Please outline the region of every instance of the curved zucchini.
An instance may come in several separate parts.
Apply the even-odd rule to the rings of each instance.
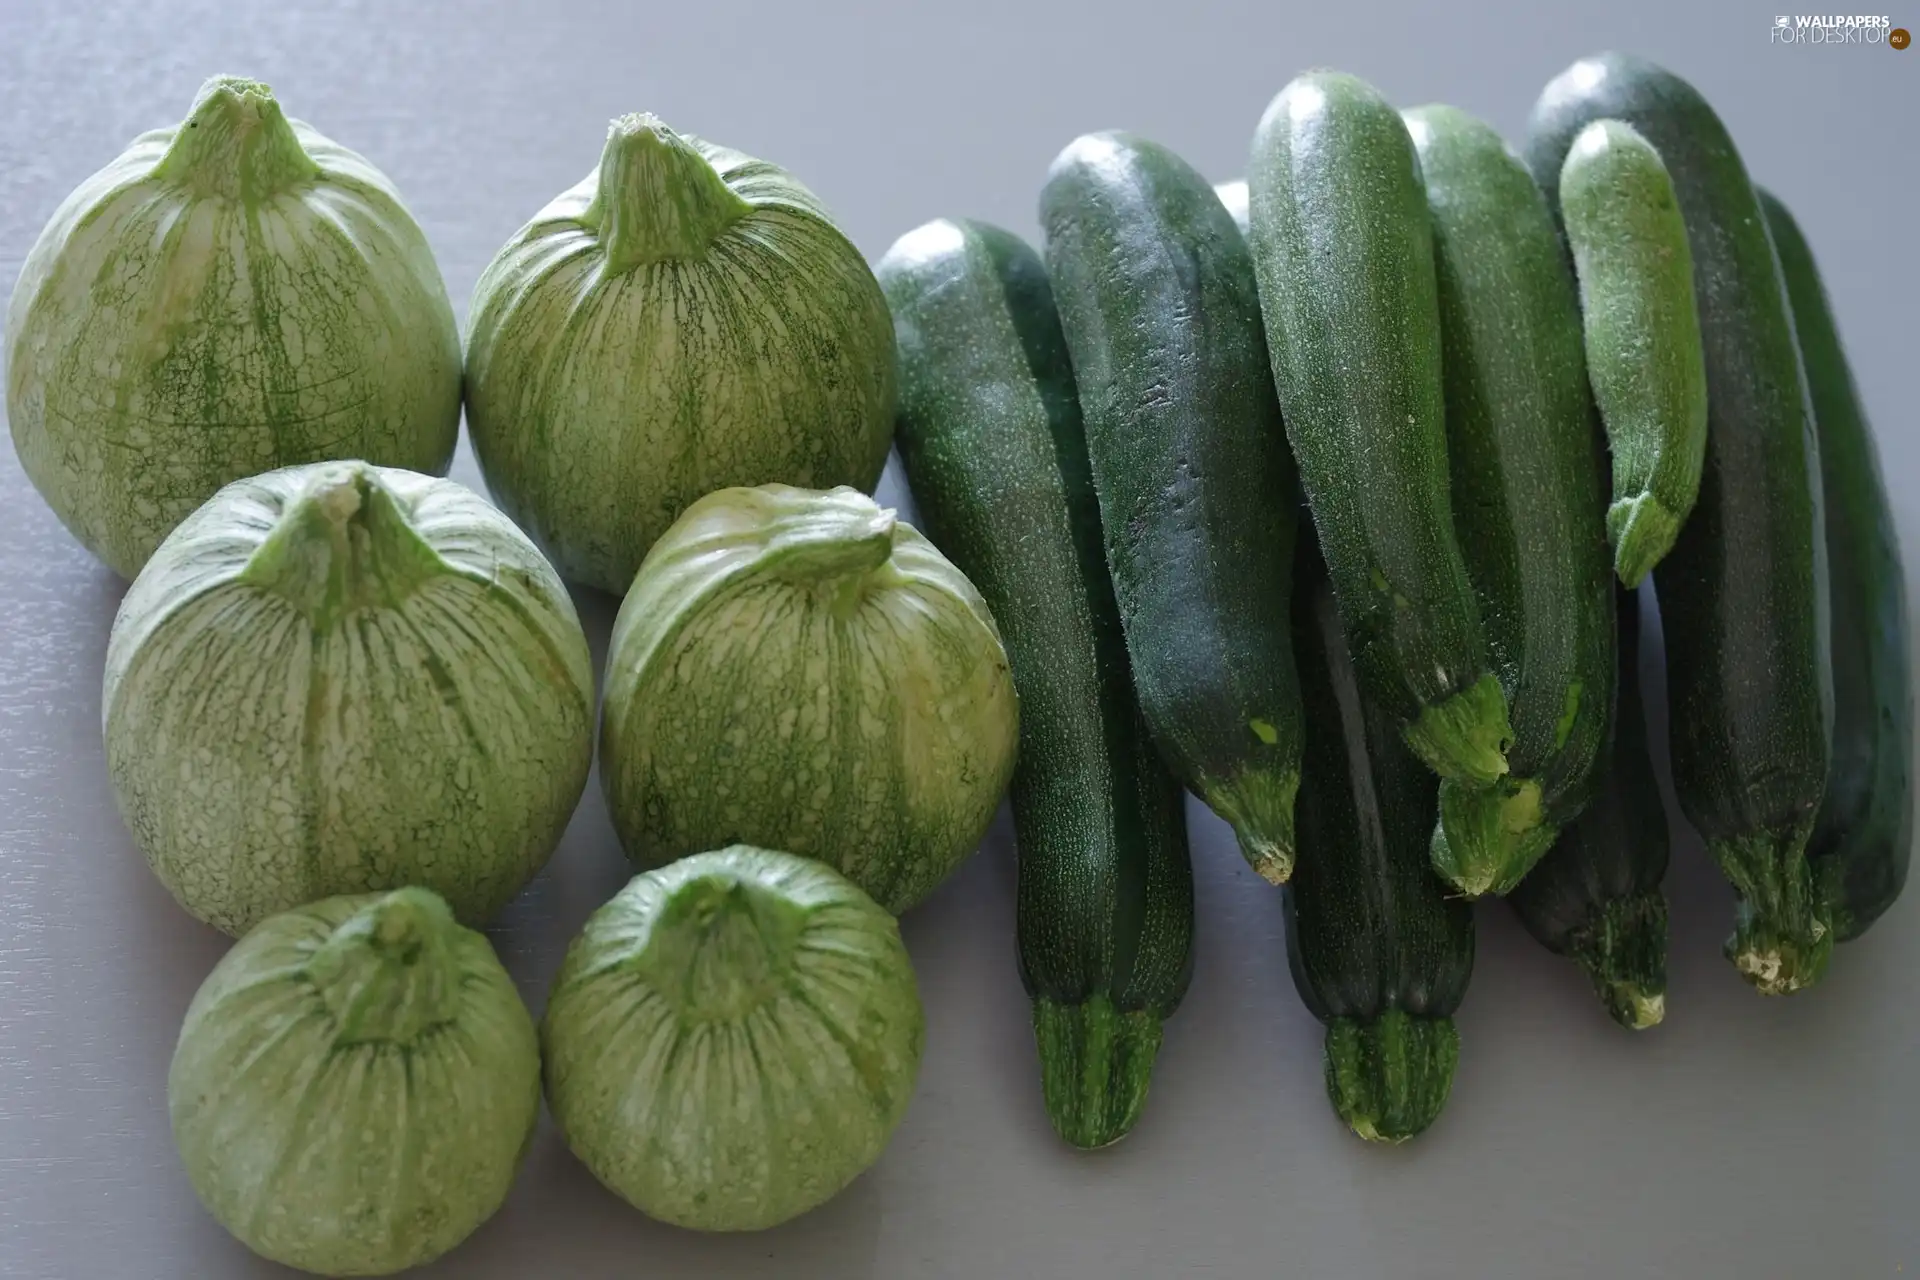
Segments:
[[[1472,784],[1487,785],[1508,771],[1504,754],[1512,739],[1504,693],[1492,672],[1479,611],[1452,523],[1443,407],[1440,325],[1428,211],[1413,146],[1399,114],[1364,81],[1336,72],[1310,72],[1292,81],[1269,105],[1255,136],[1249,170],[1250,240],[1277,394],[1361,680],[1371,695],[1404,721],[1408,743],[1437,773]]]
[[[928,534],[982,592],[1000,628],[1021,702],[1020,754],[1009,792],[1018,846],[1017,937],[1019,969],[1033,1005],[1046,1108],[1058,1133],[1078,1147],[1105,1146],[1128,1133],[1144,1103],[1164,1021],[1179,1005],[1191,973],[1192,885],[1181,792],[1153,748],[1137,706],[1104,554],[1073,375],[1045,273],[1034,250],[1006,231],[980,223],[939,220],[902,236],[876,269],[895,319],[900,365],[897,443]]]
[[[1432,219],[1442,337],[1447,439],[1455,529],[1479,603],[1493,664],[1506,695],[1514,735],[1507,776],[1490,788],[1443,781],[1432,853],[1437,871],[1468,896],[1509,891],[1549,847],[1559,826],[1577,817],[1589,801],[1611,714],[1615,663],[1612,576],[1604,533],[1604,480],[1587,385],[1576,284],[1566,264],[1547,205],[1526,170],[1491,126],[1453,107],[1427,106],[1407,113]]]
[[[1680,804],[1742,900],[1728,956],[1761,992],[1783,995],[1817,981],[1830,955],[1834,931],[1805,852],[1828,776],[1832,689],[1827,648],[1827,592],[1817,448],[1808,396],[1780,272],[1756,197],[1734,144],[1709,104],[1684,80],[1644,60],[1611,53],[1575,64],[1545,89],[1530,123],[1527,159],[1542,189],[1554,191],[1573,139],[1596,118],[1623,119],[1656,147],[1667,166],[1687,227],[1714,229],[1691,245],[1708,383],[1709,427],[1697,506],[1656,574],[1665,625],[1673,771]]]
[[[1600,119],[1586,126],[1573,141],[1556,181],[1566,235],[1578,272],[1588,374],[1611,448],[1613,494],[1606,520],[1620,582],[1632,588],[1666,555],[1696,501],[1706,441],[1707,389],[1688,235],[1667,170],[1657,151],[1629,123]]]
[[[1405,746],[1393,719],[1361,695],[1319,549],[1303,535],[1295,572],[1294,626],[1303,697],[1310,724],[1297,814],[1302,858],[1285,895],[1290,968],[1304,1003],[1326,1025],[1325,1080],[1335,1111],[1363,1138],[1398,1142],[1418,1133],[1435,1119],[1449,1092],[1459,1046],[1452,1018],[1466,990],[1475,953],[1471,905],[1449,893],[1428,864],[1427,839],[1436,817],[1436,779]]]
[[[1866,930],[1898,896],[1905,884],[1914,838],[1914,715],[1909,622],[1899,542],[1872,433],[1811,251],[1788,209],[1764,189],[1758,193],[1781,263],[1814,407],[1824,488],[1824,527],[1830,572],[1834,705],[1831,773],[1808,850],[1830,900],[1837,941],[1848,941]]]
[[[1284,883],[1293,865],[1293,812],[1302,738],[1299,696],[1287,619],[1298,492],[1267,364],[1256,288],[1246,244],[1205,179],[1167,149],[1122,132],[1079,137],[1055,159],[1040,200],[1046,260],[1079,391],[1108,560],[1142,710],[1173,773],[1233,827],[1248,864],[1272,883]]]
[[[1553,846],[1508,898],[1527,931],[1545,947],[1580,964],[1614,1020],[1631,1029],[1645,1029],[1663,1020],[1666,982],[1667,903],[1662,886],[1669,860],[1669,832],[1649,753],[1639,672],[1639,606],[1635,591],[1618,589],[1618,676],[1612,740],[1595,799],[1581,816],[1563,828]]]

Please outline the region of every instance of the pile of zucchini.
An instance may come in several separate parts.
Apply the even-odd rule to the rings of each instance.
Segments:
[[[897,442],[930,536],[978,586],[1000,624],[1023,707],[1012,804],[1019,850],[1018,957],[1034,1010],[1047,1111],[1063,1138],[1087,1148],[1119,1140],[1139,1117],[1160,1040],[1192,971],[1192,880],[1179,793],[1189,789],[1230,825],[1251,868],[1285,890],[1290,968],[1305,1004],[1326,1025],[1326,1086],[1337,1112],[1361,1137],[1398,1142],[1427,1128],[1446,1101],[1459,1048],[1452,1020],[1473,968],[1473,897],[1504,895],[1541,944],[1578,962],[1617,1022],[1644,1029],[1664,1015],[1668,830],[1645,736],[1641,595],[1659,592],[1676,796],[1740,899],[1728,957],[1760,992],[1784,995],[1817,982],[1834,946],[1870,926],[1902,888],[1912,841],[1912,697],[1903,572],[1875,448],[1810,252],[1785,207],[1753,186],[1724,125],[1687,82],[1644,60],[1613,54],[1576,63],[1545,89],[1518,153],[1486,124],[1445,105],[1402,112],[1357,77],[1316,70],[1287,84],[1258,123],[1245,182],[1215,187],[1168,149],[1126,132],[1086,135],[1059,154],[1040,196],[1043,254],[995,226],[941,219],[902,236],[877,269],[895,318],[901,372]]]

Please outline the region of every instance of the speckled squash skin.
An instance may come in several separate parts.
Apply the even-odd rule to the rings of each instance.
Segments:
[[[1293,622],[1302,691],[1309,726],[1298,810],[1300,865],[1285,891],[1288,963],[1303,1003],[1325,1026],[1325,1086],[1335,1111],[1361,1139],[1398,1143],[1422,1132],[1437,1118],[1449,1094],[1459,1051],[1453,1016],[1466,992],[1476,951],[1473,907],[1436,876],[1426,852],[1436,817],[1438,783],[1403,743],[1391,715],[1364,697],[1348,652],[1328,576],[1314,541],[1305,537],[1296,559]]]
[[[1299,492],[1268,365],[1253,269],[1244,238],[1200,174],[1166,147],[1121,131],[1079,137],[1055,158],[1039,200],[1047,267],[1079,392],[1107,556],[1142,711],[1174,775],[1232,827],[1248,865],[1271,883],[1284,883],[1293,865],[1293,811],[1303,730],[1287,615]]]
[[[1583,811],[1593,793],[1614,702],[1615,654],[1614,592],[1605,531],[1606,493],[1600,437],[1589,397],[1577,287],[1562,253],[1549,208],[1525,167],[1491,126],[1456,108],[1434,105],[1406,112],[1432,220],[1441,323],[1451,503],[1456,533],[1480,607],[1490,658],[1506,695],[1513,732],[1508,775],[1487,788],[1442,781],[1432,857],[1442,877],[1469,896],[1511,891],[1551,844],[1557,829]]]
[[[846,875],[892,912],[922,901],[977,847],[1012,774],[1018,735],[1017,699],[995,623],[972,584],[920,534],[852,488],[821,492],[771,485],[721,491],[696,502],[654,547],[619,612],[610,644],[600,742],[602,782],[616,828],[629,855],[643,868],[730,843],[753,843],[819,858]]]
[[[1831,913],[1837,941],[1844,942],[1863,934],[1898,898],[1907,880],[1914,841],[1914,703],[1910,619],[1899,537],[1874,436],[1813,253],[1790,211],[1763,188],[1758,194],[1783,271],[1816,418],[1824,499],[1824,534],[1831,574],[1831,643],[1834,686],[1833,765],[1808,850]]]
[[[541,1032],[547,1101],[571,1149],[603,1183],[649,1216],[675,1225],[709,1231],[748,1231],[774,1226],[826,1202],[879,1157],[910,1102],[924,1047],[924,1017],[913,971],[893,918],[849,881],[818,861],[743,845],[686,858],[636,878],[591,917],[568,951],[549,998]]]
[[[218,76],[206,83],[181,126],[145,133],[62,202],[27,257],[8,308],[5,350],[7,406],[13,441],[26,473],[70,531],[115,571],[131,579],[174,526],[229,481],[284,466],[349,457],[441,475],[451,461],[461,412],[458,330],[427,242],[386,177],[358,155],[284,115],[265,85]]]
[[[124,599],[109,640],[103,700],[106,755],[116,800],[147,860],[181,904],[198,917],[236,935],[271,914],[326,895],[421,885],[440,893],[466,922],[487,921],[544,865],[574,809],[591,761],[592,679],[587,645],[564,587],[533,545],[486,501],[453,482],[359,463],[325,463],[273,472],[227,486],[163,543]]]
[[[188,1178],[207,1210],[245,1245],[275,1262],[329,1276],[384,1275],[427,1263],[456,1246],[500,1207],[532,1138],[540,1104],[540,1057],[534,1023],[485,936],[457,925],[443,902],[429,891],[410,887],[392,893],[331,897],[264,920],[225,955],[202,985],[188,1010],[168,1073],[167,1096],[174,1138]]]
[[[1618,575],[1623,584],[1635,587],[1669,550],[1697,499],[1707,435],[1707,385],[1688,231],[1665,164],[1653,146],[1627,123],[1603,118],[1587,125],[1574,139],[1557,178],[1564,235],[1578,273],[1589,379],[1606,430],[1612,461],[1612,500],[1606,519]]]
[[[1437,773],[1482,787],[1503,776],[1512,733],[1452,518],[1444,413],[1439,306],[1429,216],[1417,157],[1399,113],[1371,86],[1351,75],[1316,70],[1296,78],[1271,102],[1256,131],[1249,166],[1249,236],[1279,402],[1355,661],[1369,695],[1404,721],[1409,744]]]
[[[940,219],[901,236],[876,268],[894,313],[902,365],[898,436],[902,460],[927,530],[979,588],[1000,626],[1020,701],[1020,751],[1009,794],[1018,848],[1017,951],[1021,979],[1032,1001],[1045,1107],[1057,1132],[1073,1146],[1096,1149],[1124,1138],[1142,1114],[1166,1019],[1178,1009],[1191,978],[1194,922],[1192,880],[1182,793],[1153,744],[1138,704],[1104,550],[1074,374],[1045,268],[1035,250],[1006,230],[976,221]]]
[[[1667,168],[1689,236],[1706,371],[1708,424],[1702,476],[1695,508],[1656,572],[1667,661],[1673,777],[1680,806],[1742,899],[1728,958],[1764,994],[1786,994],[1817,982],[1829,959],[1836,931],[1806,851],[1827,783],[1834,700],[1828,645],[1829,603],[1818,441],[1810,397],[1779,264],[1760,205],[1738,150],[1710,104],[1685,79],[1629,54],[1606,54],[1576,62],[1546,86],[1530,118],[1525,156],[1538,183],[1552,195],[1574,140],[1595,119],[1621,119],[1656,148]]]
[[[491,493],[572,581],[623,594],[651,545],[694,500],[723,487],[781,483],[822,489],[846,484],[870,492],[880,476],[890,442],[895,373],[892,329],[884,301],[869,268],[814,195],[784,170],[738,152],[676,133],[649,115],[614,121],[598,168],[518,231],[483,273],[472,299],[466,349],[467,426]]]

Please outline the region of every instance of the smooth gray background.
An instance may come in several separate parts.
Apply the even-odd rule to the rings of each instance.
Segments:
[[[1012,947],[1012,859],[1005,821],[955,881],[905,922],[930,1017],[927,1063],[913,1109],[885,1159],[834,1204],[755,1237],[703,1237],[650,1223],[604,1192],[545,1130],[505,1211],[431,1275],[613,1277],[1874,1276],[1920,1273],[1920,893],[1839,954],[1822,989],[1785,1002],[1753,996],[1718,954],[1731,899],[1690,838],[1675,850],[1670,1021],[1639,1037],[1610,1025],[1573,968],[1535,948],[1497,903],[1482,909],[1480,966],[1462,1013],[1459,1078],[1444,1118],[1423,1140],[1396,1150],[1363,1147],[1332,1118],[1321,1088],[1319,1027],[1303,1012],[1285,971],[1277,894],[1251,879],[1220,822],[1193,806],[1200,942],[1191,998],[1171,1025],[1146,1117],[1126,1144],[1093,1157],[1069,1153],[1047,1128]],[[485,261],[519,223],[593,165],[607,118],[636,108],[792,168],[819,192],[870,257],[928,217],[967,213],[1033,233],[1035,196],[1051,155],[1079,131],[1124,126],[1166,141],[1215,178],[1235,176],[1263,104],[1309,64],[1353,69],[1406,105],[1444,98],[1517,132],[1540,85],[1576,56],[1612,46],[1648,53],[1689,76],[1719,105],[1755,173],[1792,203],[1819,251],[1880,437],[1912,566],[1920,567],[1920,505],[1910,486],[1920,446],[1906,394],[1920,321],[1913,239],[1920,51],[1770,47],[1772,12],[1751,4],[1460,5],[1099,2],[668,4],[250,3],[0,0],[0,282],[6,286],[59,198],[145,128],[178,121],[205,74],[239,72],[269,80],[289,109],[386,169],[425,226],[459,309]],[[0,1274],[9,1277],[248,1277],[288,1274],[249,1255],[201,1212],[174,1161],[164,1110],[164,1076],[180,1014],[227,939],[187,918],[150,876],[114,812],[101,759],[98,694],[105,639],[123,586],[69,539],[0,449]],[[536,1010],[568,937],[626,874],[594,784],[554,861],[493,935]],[[612,619],[609,601],[581,600],[597,651]],[[464,445],[454,476],[478,482]]]

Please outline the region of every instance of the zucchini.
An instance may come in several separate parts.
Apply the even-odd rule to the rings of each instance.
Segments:
[[[1451,106],[1426,106],[1407,113],[1432,222],[1442,337],[1447,449],[1455,530],[1479,603],[1493,665],[1506,695],[1514,734],[1507,776],[1489,788],[1442,781],[1432,856],[1440,875],[1469,896],[1510,891],[1549,847],[1558,828],[1585,809],[1608,730],[1615,668],[1612,574],[1604,533],[1604,482],[1584,363],[1577,289],[1544,200],[1524,167],[1491,126]]]
[[[1649,753],[1639,670],[1639,606],[1637,592],[1618,586],[1618,675],[1612,739],[1595,799],[1580,817],[1562,829],[1553,847],[1507,898],[1528,932],[1549,950],[1572,959],[1585,971],[1612,1018],[1636,1031],[1659,1023],[1664,1015],[1667,942],[1667,902],[1662,886],[1669,859],[1669,832]]]
[[[1361,695],[1320,551],[1310,534],[1303,536],[1297,562],[1293,621],[1304,703],[1313,731],[1307,739],[1297,821],[1302,855],[1284,903],[1290,965],[1296,987],[1310,1011],[1326,1025],[1325,1079],[1334,1110],[1363,1138],[1399,1142],[1427,1128],[1447,1100],[1459,1043],[1452,1017],[1466,991],[1474,956],[1474,916],[1469,903],[1449,893],[1428,864],[1427,837],[1436,819],[1436,778],[1405,746],[1393,718]]]
[[[1830,567],[1832,668],[1834,685],[1833,766],[1808,850],[1831,902],[1836,941],[1845,942],[1865,931],[1899,895],[1905,883],[1914,837],[1913,781],[1914,753],[1911,641],[1899,541],[1874,440],[1814,259],[1791,213],[1764,189],[1758,193],[1781,263],[1814,408],[1822,467],[1825,539]]]
[[[1832,689],[1826,639],[1828,608],[1817,447],[1808,397],[1780,271],[1751,182],[1732,141],[1710,105],[1684,80],[1644,60],[1609,53],[1574,65],[1546,87],[1530,122],[1527,158],[1538,183],[1553,193],[1575,136],[1597,118],[1623,119],[1655,146],[1667,166],[1686,226],[1713,230],[1691,244],[1708,386],[1709,422],[1700,491],[1694,511],[1655,575],[1662,605],[1671,711],[1671,759],[1679,803],[1742,900],[1728,956],[1760,991],[1782,995],[1816,982],[1830,955],[1834,935],[1827,905],[1817,893],[1806,849],[1828,776]]]
[[[1573,141],[1556,181],[1567,241],[1577,268],[1590,381],[1611,448],[1613,494],[1606,521],[1619,581],[1632,588],[1666,555],[1696,501],[1706,441],[1707,389],[1688,235],[1668,172],[1658,152],[1630,124],[1600,119],[1586,126]]]
[[[894,316],[901,364],[896,439],[927,533],[980,590],[999,626],[1021,702],[1019,759],[1009,790],[1018,849],[1017,934],[1019,969],[1033,1006],[1046,1108],[1056,1130],[1077,1147],[1100,1147],[1124,1137],[1141,1112],[1165,1020],[1181,1002],[1190,975],[1194,903],[1182,795],[1153,748],[1138,708],[1104,554],[1073,374],[1044,269],[1033,249],[1003,230],[980,223],[939,220],[902,236],[876,269]]]
[[[1481,619],[1452,520],[1443,411],[1440,325],[1428,211],[1412,144],[1399,114],[1364,81],[1335,72],[1310,72],[1292,81],[1270,104],[1255,135],[1249,169],[1250,240],[1278,397],[1360,678],[1369,693],[1403,721],[1409,746],[1438,773],[1483,786],[1503,775],[1512,734],[1503,692],[1491,669]]]
[[[1247,246],[1208,182],[1161,145],[1120,132],[1077,138],[1054,161],[1040,200],[1046,260],[1079,391],[1108,561],[1143,713],[1174,775],[1232,826],[1248,863],[1269,882],[1284,883],[1293,865],[1293,810],[1303,727],[1287,617],[1298,489],[1267,364],[1258,298]]]

